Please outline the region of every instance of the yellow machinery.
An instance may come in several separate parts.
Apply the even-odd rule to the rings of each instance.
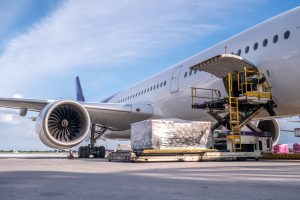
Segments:
[[[228,73],[228,79],[229,103],[229,117],[230,123],[231,135],[227,137],[231,137],[232,143],[232,147],[233,151],[241,150],[241,132],[239,124],[240,120],[239,119],[239,114],[238,97],[234,97],[233,94],[233,90],[232,83],[233,85],[232,77],[231,73]]]
[[[240,116],[239,105],[239,101],[243,101],[243,104],[248,103],[248,104],[255,103],[260,103],[270,101],[272,97],[271,91],[271,87],[266,80],[263,73],[257,72],[259,71],[250,70],[245,67],[243,71],[237,73],[237,80],[238,92],[234,92],[233,83],[234,83],[233,78],[231,73],[228,73],[228,91],[229,97],[228,95],[229,104],[228,102],[229,121],[231,133],[228,137],[232,142],[232,150],[236,152],[242,149],[241,133]]]
[[[271,98],[272,100],[271,87],[270,85],[265,78],[263,73],[257,71],[246,69],[248,68],[244,67],[244,71],[238,73],[238,79],[237,77],[238,83],[238,90],[240,94],[240,99],[256,100],[265,101],[269,101]]]
[[[225,80],[227,81],[228,97],[222,98],[220,91],[214,89],[196,88],[192,88],[192,108],[201,109],[205,109],[211,116],[217,120],[217,122],[212,128],[212,132],[222,125],[226,127],[230,130],[230,134],[225,137],[231,141],[231,150],[229,151],[238,152],[243,151],[242,144],[241,128],[246,125],[249,125],[251,119],[264,109],[268,111],[270,115],[274,115],[273,107],[276,106],[272,100],[271,87],[267,81],[263,73],[259,72],[253,68],[251,69],[244,67],[242,71],[236,72],[229,72]],[[216,143],[218,141],[213,141],[213,148]]]

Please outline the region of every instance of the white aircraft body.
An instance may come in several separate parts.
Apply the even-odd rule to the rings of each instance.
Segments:
[[[215,121],[205,110],[191,108],[191,87],[195,87],[219,90],[222,97],[227,97],[228,93],[224,79],[217,76],[219,68],[200,71],[190,70],[191,67],[222,54],[231,55],[251,64],[266,75],[266,79],[272,86],[273,101],[279,107],[275,108],[276,116],[271,117],[263,113],[257,119],[268,119],[266,125],[275,127],[273,134],[278,141],[279,131],[278,126],[274,118],[287,116],[300,115],[300,105],[298,101],[300,97],[299,87],[300,83],[299,77],[300,73],[300,6],[255,26],[189,58],[155,75],[113,95],[102,102],[89,103],[80,97],[80,101],[64,100],[40,100],[30,99],[0,98],[0,106],[20,109],[20,115],[26,115],[27,110],[40,112],[36,123],[36,130],[42,142],[46,145],[53,148],[68,148],[78,144],[90,133],[90,124],[101,125],[105,131],[103,137],[119,139],[130,138],[130,124],[136,122],[152,118],[176,118],[188,120]],[[203,91],[203,96],[207,95],[207,92]],[[83,94],[80,87],[79,93]]]

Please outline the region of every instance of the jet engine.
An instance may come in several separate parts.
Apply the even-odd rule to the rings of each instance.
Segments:
[[[272,140],[273,145],[277,144],[278,140],[279,142],[280,133],[280,129],[279,125],[275,119],[270,119],[272,120],[263,120],[258,122],[257,126],[261,131],[270,132],[271,132]]]
[[[88,134],[90,129],[90,119],[89,115],[87,111],[83,106],[76,102],[68,100],[58,100],[47,105],[40,113],[37,119],[36,126],[36,131],[41,141],[47,146],[53,148],[69,148],[74,146],[78,144],[83,141]]]

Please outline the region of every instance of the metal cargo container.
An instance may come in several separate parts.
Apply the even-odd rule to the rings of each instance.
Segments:
[[[207,148],[211,146],[211,137],[210,130],[211,124],[210,122],[196,121],[191,121],[172,119],[162,119],[160,120],[147,120],[131,124],[131,146],[133,150],[158,149],[168,149],[203,148]]]

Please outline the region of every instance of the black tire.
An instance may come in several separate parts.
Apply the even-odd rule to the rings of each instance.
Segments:
[[[89,146],[85,146],[84,149],[84,158],[89,158],[90,153],[90,149]]]
[[[78,150],[78,158],[83,158],[83,147],[81,145]]]
[[[105,158],[106,151],[104,146],[100,146],[99,149],[99,158]]]
[[[99,158],[100,156],[100,147],[94,147],[95,151],[94,158]]]

